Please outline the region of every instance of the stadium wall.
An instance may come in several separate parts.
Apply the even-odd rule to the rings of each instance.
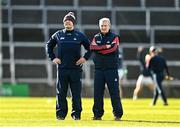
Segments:
[[[124,56],[124,61],[123,63],[124,67],[127,71],[124,84],[123,83],[125,97],[130,97],[139,73],[139,64],[136,58],[137,46],[143,46],[147,48],[151,45],[163,48],[163,56],[167,59],[171,75],[175,77],[175,81],[166,82],[165,84],[167,91],[169,97],[178,97],[180,96],[178,91],[180,86],[180,35],[180,0],[109,0],[34,0],[25,1],[21,0],[2,0],[2,54],[3,52],[2,69],[3,75],[2,79],[3,83],[11,83],[9,84],[24,83],[29,84],[30,92],[30,96],[51,96],[55,94],[56,68],[46,57],[44,49],[45,43],[56,30],[63,28],[62,20],[65,14],[69,11],[74,11],[76,15],[78,24],[75,26],[86,34],[92,40],[93,35],[98,32],[98,20],[102,17],[110,17],[112,24],[112,30],[121,36],[121,46]],[[82,95],[85,96],[92,96],[93,82],[93,68],[94,66],[91,59],[84,65],[83,82],[84,86],[83,87],[84,91]],[[144,92],[144,97],[152,95],[147,92]]]

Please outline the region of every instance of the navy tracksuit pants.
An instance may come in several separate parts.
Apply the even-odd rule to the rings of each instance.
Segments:
[[[107,84],[107,85],[111,99],[112,106],[113,108],[113,112],[114,116],[119,117],[121,117],[123,115],[123,111],[121,102],[119,92],[119,80],[118,73],[117,69],[95,69],[94,82],[94,99],[93,112],[95,117],[102,117],[104,113],[104,104],[103,99],[105,87],[106,82]]]
[[[167,105],[167,99],[164,91],[162,87],[162,83],[164,78],[164,74],[162,73],[158,73],[160,74],[153,74],[155,75],[154,79],[155,78],[154,80],[157,80],[155,81],[157,86],[155,88],[153,101],[153,105],[155,105],[157,101],[159,95],[161,95],[162,99],[165,105],[166,103]]]
[[[58,69],[57,73],[57,82],[56,89],[57,93],[56,100],[56,116],[64,117],[65,118],[68,112],[68,108],[67,99],[66,100],[67,95],[68,87],[70,87],[72,99],[72,111],[71,116],[79,117],[80,119],[82,109],[81,98],[81,89],[82,85],[81,80],[82,70],[78,69]]]

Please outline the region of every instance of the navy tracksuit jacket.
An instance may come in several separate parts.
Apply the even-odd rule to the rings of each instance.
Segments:
[[[81,56],[81,46],[82,44],[87,51],[83,57],[87,60],[90,56],[90,52],[89,48],[90,42],[86,36],[80,32],[76,30],[68,31],[64,29],[58,31],[54,34],[52,35],[50,39],[47,43],[46,46],[46,50],[49,57],[52,61],[55,58],[59,58],[61,61],[61,65],[60,63],[57,67],[57,86],[56,84],[57,95],[56,116],[65,118],[67,114],[68,110],[67,102],[66,98],[68,89],[68,87],[70,87],[72,96],[72,116],[78,117],[80,118],[81,113],[82,109],[81,102],[81,76],[82,72],[81,67],[80,65],[76,65],[76,63],[79,59]],[[57,50],[56,55],[54,52],[55,46],[57,46]]]
[[[155,81],[157,86],[156,87],[154,95],[153,104],[154,105],[155,105],[158,98],[159,93],[161,95],[165,105],[166,103],[167,105],[167,99],[164,91],[162,87],[162,82],[165,76],[164,73],[165,70],[168,76],[169,74],[169,73],[167,65],[165,60],[162,56],[158,55],[155,55],[155,56],[151,58],[149,65],[149,68],[152,72],[154,76],[153,77]]]
[[[102,117],[104,113],[103,105],[103,99],[105,87],[106,82],[111,98],[112,105],[113,109],[113,113],[115,117],[120,117],[123,115],[123,111],[121,102],[119,94],[119,86],[118,67],[118,59],[119,61],[118,55],[119,37],[113,33],[109,31],[108,33],[104,35],[100,33],[96,34],[93,39],[92,44],[91,42],[90,49],[94,52],[93,55],[93,59],[95,66],[94,85],[94,99],[93,112],[95,117]],[[110,49],[106,47],[106,45],[111,45]]]

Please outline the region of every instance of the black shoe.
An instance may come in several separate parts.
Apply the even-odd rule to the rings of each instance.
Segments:
[[[119,117],[115,116],[114,119],[116,121],[120,121],[122,119]]]
[[[164,106],[168,106],[168,103],[164,103]]]
[[[93,117],[92,120],[102,120],[102,118],[100,117]]]
[[[71,117],[75,120],[80,120],[80,117],[73,116]]]
[[[58,119],[56,120],[64,120],[66,118],[59,116],[55,117]]]

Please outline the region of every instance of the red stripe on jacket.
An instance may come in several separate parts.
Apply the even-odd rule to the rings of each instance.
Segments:
[[[106,45],[102,45],[100,46],[96,44],[95,38],[93,38],[92,43],[90,45],[90,50],[99,51],[100,50],[107,49]]]
[[[116,38],[112,41],[115,43],[114,46],[109,49],[100,51],[101,54],[108,54],[116,51],[119,45],[119,41],[120,43],[119,38],[120,37],[114,37]]]

